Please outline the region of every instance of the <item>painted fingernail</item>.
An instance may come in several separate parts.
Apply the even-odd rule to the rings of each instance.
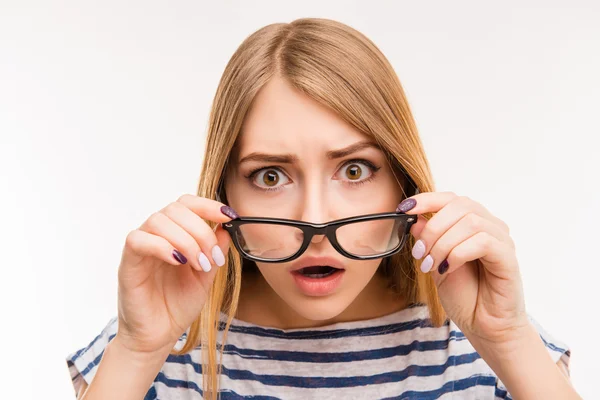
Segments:
[[[222,213],[232,219],[240,218],[239,217],[239,216],[235,210],[228,206],[222,206],[220,209]]]
[[[433,257],[432,259],[431,255],[428,255],[423,261],[421,265],[421,271],[424,273],[426,273],[430,271],[432,267],[433,263]]]
[[[208,272],[211,270],[211,266],[210,262],[206,256],[203,252],[200,252],[198,256],[198,260],[200,264],[203,271]]]
[[[424,242],[422,240],[418,240],[413,247],[412,252],[413,257],[416,259],[421,259],[425,253],[426,249]]]
[[[182,264],[186,264],[187,262],[187,258],[181,253],[176,249],[174,249],[172,253],[173,256],[176,260]]]
[[[212,257],[215,262],[219,267],[224,265],[225,263],[225,259],[224,255],[222,251],[218,245],[215,245],[212,250]]]
[[[416,200],[412,198],[408,198],[408,199],[403,200],[398,206],[396,210],[398,212],[407,212],[412,209],[416,206]]]
[[[446,258],[439,266],[438,268],[438,272],[439,274],[443,274],[447,271],[449,267],[449,264]]]

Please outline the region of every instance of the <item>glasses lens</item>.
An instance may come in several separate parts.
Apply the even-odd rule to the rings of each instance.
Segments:
[[[276,259],[285,258],[294,255],[301,247],[304,237],[303,231],[295,227],[286,225],[262,223],[247,223],[239,226],[239,230],[236,234],[238,242],[244,251],[252,256],[259,257],[265,259]]]
[[[342,226],[336,230],[337,241],[344,250],[349,253],[358,256],[373,256],[383,254],[394,249],[400,244],[406,229],[405,219],[392,217],[389,218],[358,222],[347,224]]]

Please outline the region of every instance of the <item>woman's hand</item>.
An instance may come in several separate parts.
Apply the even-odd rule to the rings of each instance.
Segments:
[[[516,339],[530,324],[526,314],[521,279],[513,241],[509,235],[509,228],[505,223],[493,215],[480,204],[467,197],[448,192],[424,192],[405,200],[397,209],[411,214],[436,213],[429,221],[419,215],[419,222],[411,227],[411,232],[418,240],[412,251],[414,257],[420,259],[424,257],[421,268],[424,273],[432,273],[443,307],[448,315],[471,341],[478,340],[488,344],[492,343],[499,344],[508,343]],[[415,206],[410,208],[415,200]]]
[[[208,292],[217,271],[216,265],[223,266],[230,242],[229,234],[219,225],[214,232],[205,220],[221,223],[231,220],[229,216],[236,217],[236,213],[227,206],[221,212],[222,203],[192,195],[183,195],[176,201],[150,216],[139,228],[129,233],[126,239],[118,274],[118,337],[123,345],[133,352],[148,353],[170,351],[179,338],[198,316],[207,298]]]

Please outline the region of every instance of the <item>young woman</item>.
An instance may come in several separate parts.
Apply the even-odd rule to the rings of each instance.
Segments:
[[[88,346],[68,356],[67,361],[79,399],[231,399],[252,396],[263,399],[350,398],[522,398],[564,399],[579,398],[568,380],[570,351],[546,333],[526,312],[518,263],[507,225],[474,200],[449,192],[435,192],[428,164],[404,91],[392,67],[374,44],[357,31],[336,21],[320,19],[300,19],[288,24],[270,24],[248,37],[235,53],[226,68],[214,99],[198,195],[184,195],[154,214],[126,237],[119,273],[118,314]]]

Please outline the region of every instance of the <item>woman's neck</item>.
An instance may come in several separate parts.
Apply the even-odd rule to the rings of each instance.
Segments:
[[[408,305],[405,299],[387,287],[388,280],[378,271],[367,285],[352,303],[343,311],[331,319],[316,321],[308,319],[300,315],[286,303],[270,286],[259,271],[245,271],[243,276],[238,309],[235,316],[236,319],[257,325],[283,329],[290,329],[309,328],[323,326],[341,322],[357,321],[380,317],[404,309]]]

